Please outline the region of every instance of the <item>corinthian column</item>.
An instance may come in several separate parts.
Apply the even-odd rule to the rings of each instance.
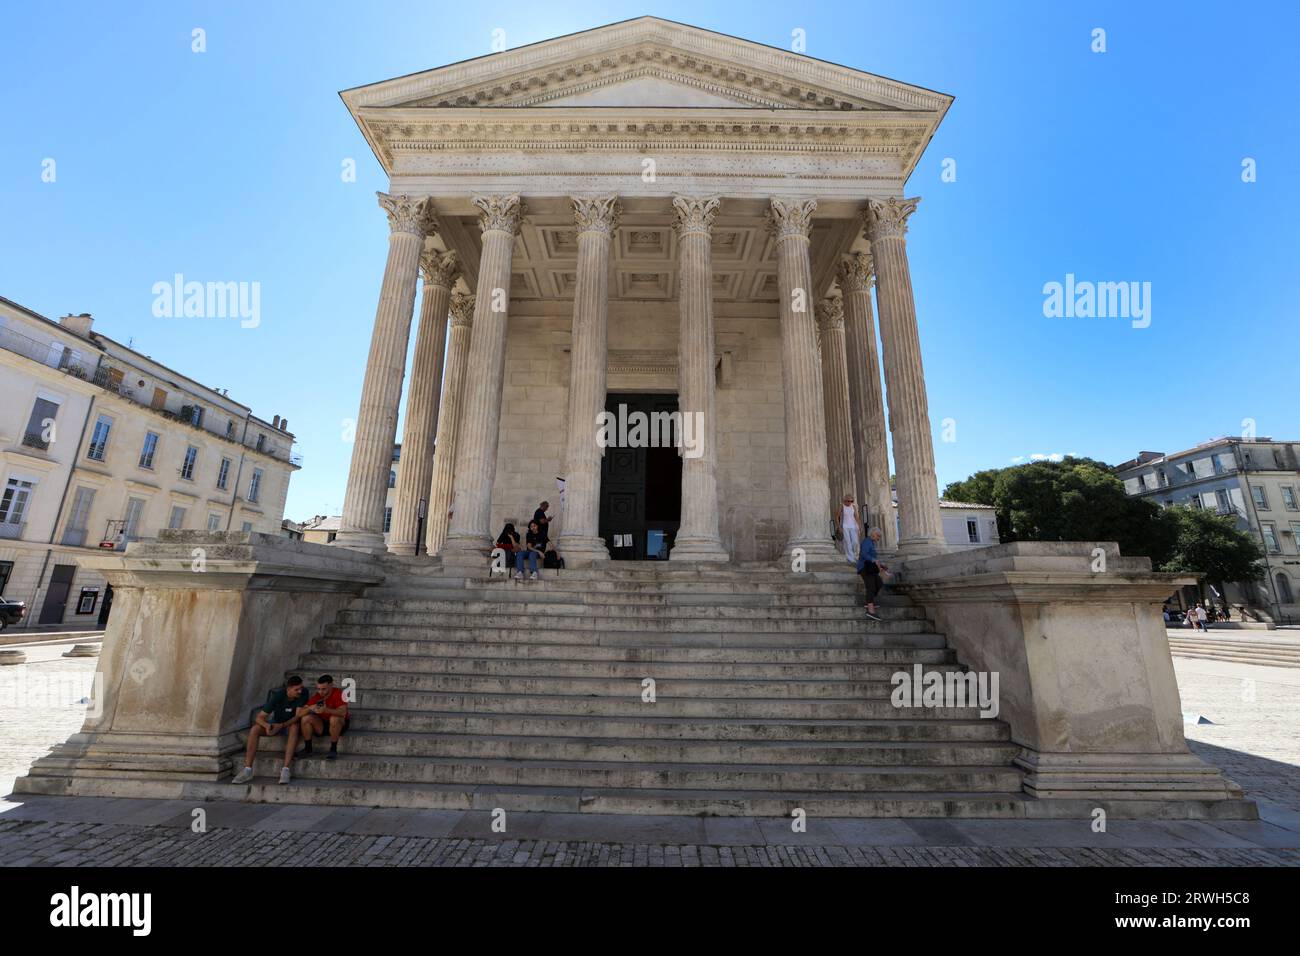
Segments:
[[[415,295],[419,260],[428,226],[428,199],[376,194],[388,217],[391,231],[388,256],[378,304],[364,380],[342,517],[335,544],[359,550],[380,551],[384,548],[382,525]]]
[[[823,392],[812,303],[811,272],[809,235],[816,202],[773,199],[768,214],[768,227],[776,236],[782,351],[782,363],[790,524],[787,554],[798,548],[810,559],[833,560],[837,557],[830,535],[829,492]]]
[[[843,296],[845,323],[845,348],[848,372],[849,402],[854,459],[857,467],[856,486],[858,501],[868,526],[876,525],[882,529],[881,551],[896,551],[898,535],[889,483],[889,465],[883,395],[870,293],[875,270],[870,253],[856,253],[845,257],[839,267],[837,277]]]
[[[403,431],[402,459],[387,549],[394,554],[416,554],[419,534],[419,508],[422,498],[427,505],[432,469],[433,441],[438,415],[450,294],[456,275],[456,252],[428,252],[421,257],[420,265],[424,280],[419,323]]]
[[[679,405],[681,416],[682,448],[681,520],[670,559],[676,561],[726,561],[730,558],[720,542],[716,471],[717,456],[711,251],[711,228],[721,200],[716,197],[697,198],[678,196],[673,198],[679,257]]]
[[[429,555],[436,555],[442,550],[448,527],[448,511],[451,505],[453,480],[460,420],[464,394],[473,315],[475,307],[475,296],[457,293],[450,296],[450,329],[446,349],[446,377],[438,413],[435,451],[433,456],[426,533],[426,550]]]
[[[597,442],[598,419],[606,404],[608,287],[611,242],[620,213],[616,196],[597,198],[572,198],[578,243],[573,321],[571,335],[571,367],[569,380],[564,513],[558,547],[567,565],[582,566],[610,556],[599,531],[599,515],[602,448]]]
[[[821,301],[817,313],[825,410],[829,495],[828,507],[833,515],[842,511],[842,497],[847,494],[855,494],[854,458],[852,444],[845,342],[844,317],[841,298],[828,298]]]
[[[904,557],[946,551],[942,530],[927,400],[912,286],[905,244],[906,222],[921,200],[917,199],[891,199],[869,201],[867,231],[877,272],[877,292],[886,385],[895,464],[900,528],[899,554]]]
[[[489,552],[493,537],[490,527],[492,490],[495,478],[504,374],[513,245],[524,209],[519,195],[474,197],[472,201],[481,210],[482,246],[473,327],[468,362],[472,374],[466,381],[464,408],[459,426],[452,503],[453,515],[443,552],[445,557],[460,556],[475,563]]]

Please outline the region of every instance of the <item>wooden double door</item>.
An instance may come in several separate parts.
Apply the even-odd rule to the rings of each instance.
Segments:
[[[676,448],[663,442],[664,430],[648,426],[639,442],[634,430],[628,430],[626,447],[616,438],[606,447],[601,470],[600,533],[615,560],[667,560],[680,524],[681,508],[681,459]],[[638,412],[652,423],[678,411],[678,397],[670,393],[608,393],[605,410],[615,415],[615,421],[635,423]]]

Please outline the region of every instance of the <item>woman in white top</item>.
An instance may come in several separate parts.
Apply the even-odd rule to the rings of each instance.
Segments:
[[[860,523],[853,495],[848,494],[843,497],[843,506],[839,514],[835,515],[836,525],[841,535],[841,543],[848,561],[856,564],[860,545]]]

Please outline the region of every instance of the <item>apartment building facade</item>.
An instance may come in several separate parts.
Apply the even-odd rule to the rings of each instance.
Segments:
[[[152,537],[162,528],[246,531],[279,534],[290,477],[301,466],[286,421],[277,416],[268,422],[220,391],[205,386],[93,330],[91,315],[68,315],[56,322],[0,297],[0,593],[29,605],[25,626],[92,624],[101,611],[107,590],[102,577],[79,566],[77,556],[100,549],[123,549],[132,541]]]
[[[1261,580],[1228,585],[1227,600],[1264,609],[1278,622],[1300,621],[1300,467],[1300,442],[1275,441],[1268,438],[1251,439],[1219,438],[1174,454],[1146,451],[1115,468],[1128,494],[1149,498],[1162,506],[1185,505],[1235,517],[1238,528],[1254,535],[1264,551],[1266,574]]]

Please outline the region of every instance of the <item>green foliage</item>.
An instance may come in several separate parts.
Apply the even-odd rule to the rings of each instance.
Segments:
[[[1159,568],[1164,571],[1204,574],[1207,580],[1216,584],[1255,580],[1264,575],[1264,550],[1252,535],[1237,528],[1234,517],[1219,515],[1206,510],[1184,507],[1176,507],[1165,510],[1176,526],[1176,539],[1170,556]]]

